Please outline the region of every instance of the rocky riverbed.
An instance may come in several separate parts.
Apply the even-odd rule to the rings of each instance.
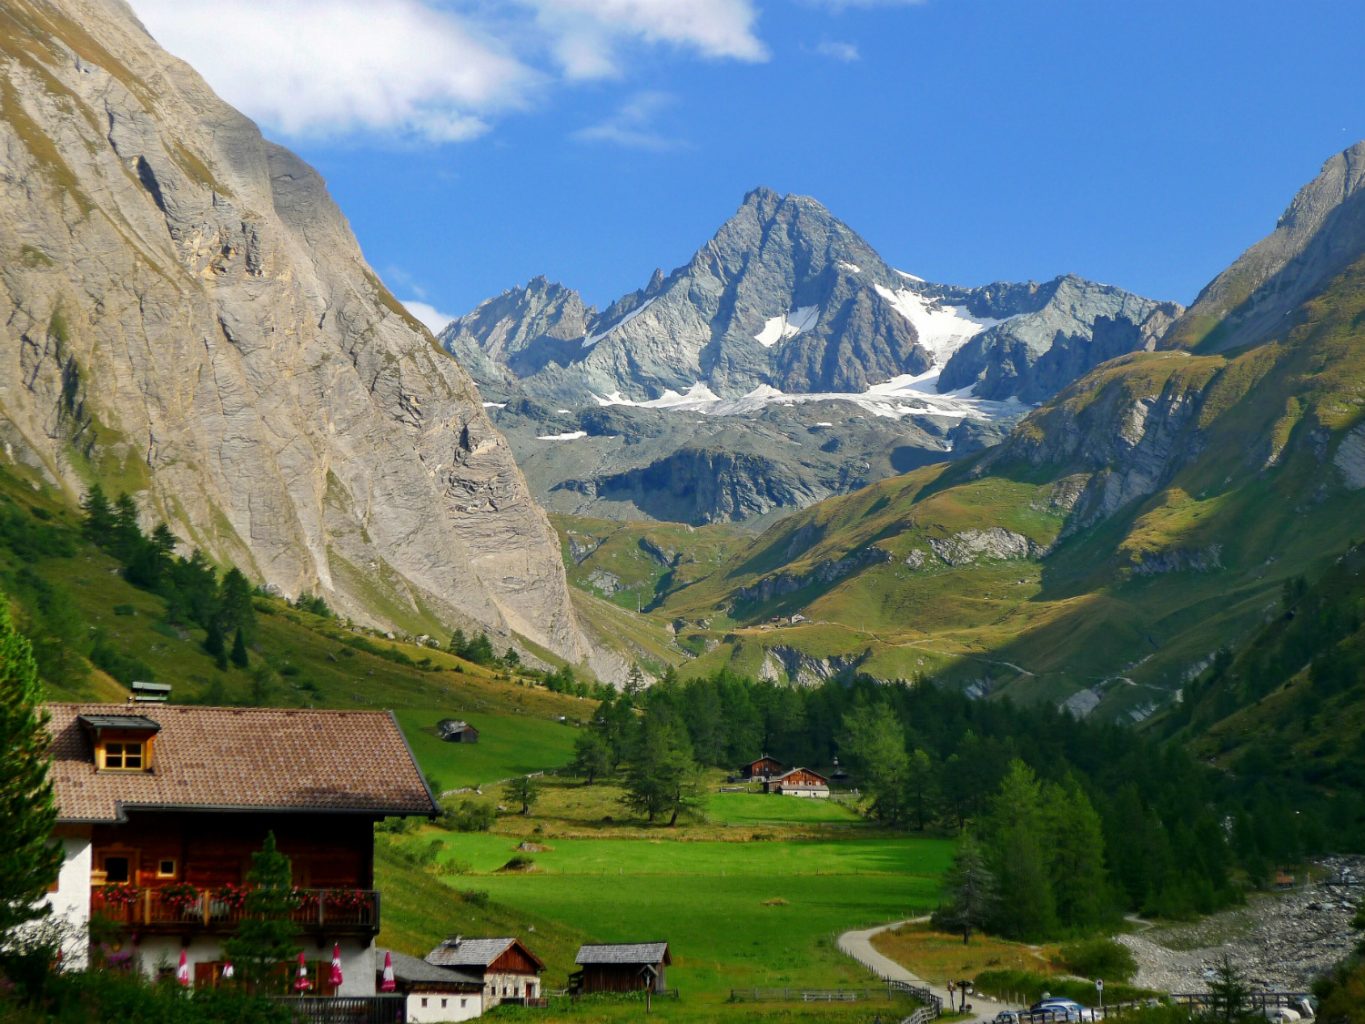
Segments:
[[[1319,863],[1314,873],[1318,879],[1302,887],[1252,897],[1246,904],[1188,925],[1161,925],[1117,938],[1133,952],[1140,966],[1136,984],[1164,991],[1188,992],[1205,990],[1215,967],[1225,955],[1234,960],[1258,988],[1298,991],[1307,990],[1313,980],[1347,954],[1356,940],[1349,924],[1365,898],[1365,858],[1333,858]]]

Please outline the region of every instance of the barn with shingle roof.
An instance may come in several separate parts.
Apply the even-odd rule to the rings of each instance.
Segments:
[[[504,1002],[533,1005],[542,1001],[539,978],[546,965],[520,940],[512,937],[484,938],[470,938],[455,936],[447,939],[427,954],[426,962],[437,967],[452,968],[481,977],[484,983],[484,1005],[487,1010]]]
[[[667,941],[655,941],[642,943],[586,944],[580,947],[576,959],[579,970],[570,979],[571,989],[584,994],[600,992],[664,991],[666,987],[666,969],[672,962]]]

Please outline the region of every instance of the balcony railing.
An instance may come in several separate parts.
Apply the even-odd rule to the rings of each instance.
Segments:
[[[149,888],[131,892],[125,887],[94,887],[91,898],[91,912],[133,930],[179,933],[185,931],[231,932],[248,915],[241,898],[227,898],[210,890],[191,895],[166,889]],[[302,932],[315,931],[331,933],[371,933],[379,931],[380,900],[378,891],[350,889],[294,889],[292,895],[294,905],[287,916]]]

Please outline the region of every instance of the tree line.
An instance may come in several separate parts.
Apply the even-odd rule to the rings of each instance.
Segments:
[[[652,817],[671,820],[697,802],[691,782],[699,765],[734,769],[763,754],[828,773],[835,760],[850,773],[869,816],[893,828],[954,833],[969,831],[1002,896],[987,922],[992,931],[1022,937],[1086,931],[1128,910],[1176,917],[1209,912],[1240,898],[1231,874],[1240,867],[1263,879],[1277,860],[1287,862],[1313,851],[1322,831],[1286,802],[1252,800],[1220,773],[1192,759],[1181,747],[1121,726],[1081,720],[1050,706],[975,700],[928,684],[887,683],[864,678],[807,688],[752,681],[727,670],[683,683],[671,673],[648,691],[605,699],[591,728],[579,736],[575,768],[588,781],[621,775],[636,806]]]

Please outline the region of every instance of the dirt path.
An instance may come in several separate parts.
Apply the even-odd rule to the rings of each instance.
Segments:
[[[906,924],[928,921],[927,916],[910,920],[899,921],[868,929],[852,930],[842,933],[837,940],[839,950],[856,960],[883,981],[898,981],[927,988],[942,999],[946,1008],[949,1003],[949,995],[946,987],[928,982],[879,952],[872,945],[873,936]],[[968,999],[974,1010],[960,1020],[991,1020],[1006,1005],[980,996],[973,996]]]

